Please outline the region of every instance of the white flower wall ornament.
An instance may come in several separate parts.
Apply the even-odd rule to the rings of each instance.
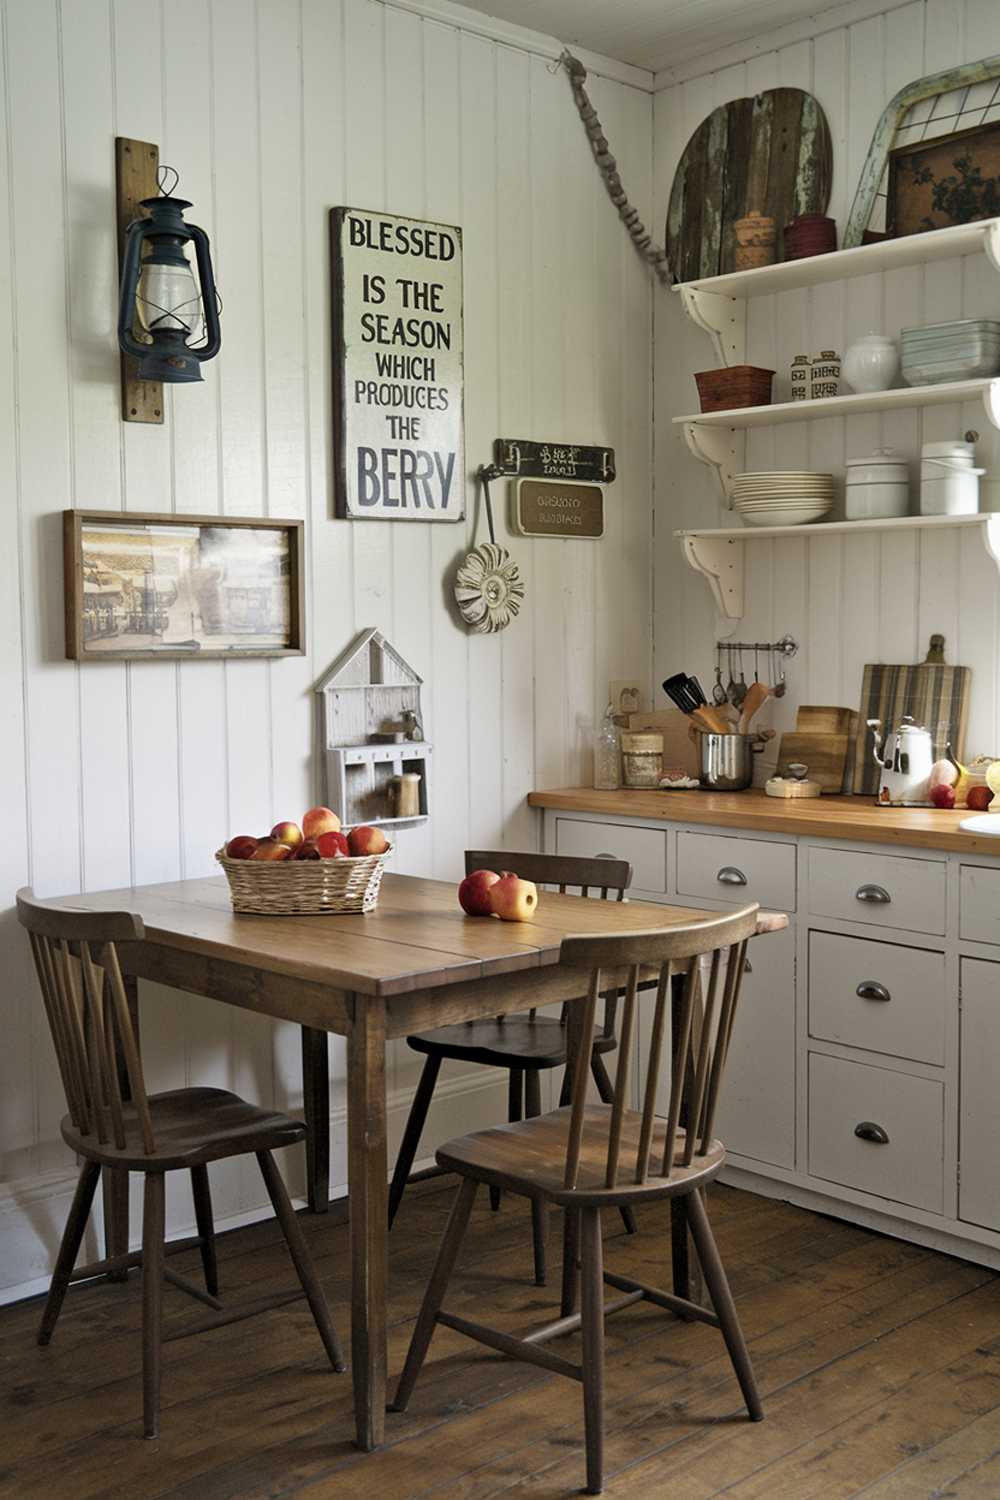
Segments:
[[[518,613],[525,594],[525,589],[516,563],[506,549],[496,543],[489,487],[490,479],[499,477],[502,471],[493,466],[483,466],[478,471],[483,487],[491,542],[482,544],[466,555],[457,570],[454,593],[462,618],[474,633],[493,633],[505,629]]]

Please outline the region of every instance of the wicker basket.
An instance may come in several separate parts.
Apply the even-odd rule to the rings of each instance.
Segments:
[[[743,364],[697,373],[696,378],[702,413],[771,404],[771,387],[775,371]]]
[[[262,861],[228,858],[223,847],[214,856],[225,873],[230,887],[233,910],[237,912],[272,915],[334,913],[368,913],[376,908],[385,864],[392,850],[376,855],[309,860]]]

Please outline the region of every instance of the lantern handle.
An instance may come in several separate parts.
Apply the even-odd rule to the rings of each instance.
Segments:
[[[165,197],[172,196],[179,183],[179,172],[171,166],[166,164],[160,164],[157,169],[157,184],[160,195]],[[171,173],[173,179],[168,189],[164,184]]]
[[[208,235],[198,225],[187,225],[191,238],[194,244],[206,327],[206,342],[197,348],[189,348],[188,352],[201,361],[211,359],[218,353],[221,346],[221,332],[219,315],[221,300],[218,296],[211,262]]]

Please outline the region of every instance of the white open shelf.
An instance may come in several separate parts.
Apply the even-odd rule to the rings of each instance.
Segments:
[[[986,220],[827,253],[811,257],[680,283],[674,289],[677,293],[705,292],[736,299],[767,295],[948,258],[985,253],[1000,270],[1000,217]]]
[[[811,399],[673,417],[674,424],[690,424],[706,428],[742,429],[905,408],[982,400],[990,420],[1000,409],[1000,379],[987,378],[891,389],[872,393],[849,394],[819,399]]]
[[[981,532],[984,547],[1000,572],[1000,512],[989,512],[968,516],[913,516],[889,519],[823,522],[808,525],[772,526],[677,531],[687,564],[705,577],[709,584],[717,606],[725,618],[741,619],[744,612],[744,544],[749,541],[780,537],[797,537],[803,540],[836,535],[954,527],[977,527]]]

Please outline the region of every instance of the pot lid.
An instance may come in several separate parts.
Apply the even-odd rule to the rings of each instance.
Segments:
[[[889,465],[905,467],[905,460],[898,450],[890,448],[881,448],[873,451],[870,455],[853,457],[846,460],[845,467],[850,468],[854,466],[866,466]]]

